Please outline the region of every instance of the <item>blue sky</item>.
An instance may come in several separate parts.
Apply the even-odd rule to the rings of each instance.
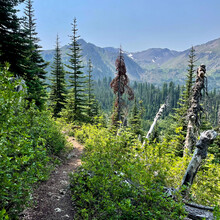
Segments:
[[[173,49],[181,51],[187,49],[193,45],[201,44],[220,37],[220,0],[34,0],[35,17],[37,20],[37,31],[41,40],[40,43],[43,49],[50,49],[54,48],[56,36],[57,32],[60,37],[61,46],[68,44],[70,41],[69,35],[71,35],[71,24],[76,16],[78,23],[79,35],[85,40],[103,48],[108,46],[119,47],[121,43],[123,50],[134,52],[156,47]]]

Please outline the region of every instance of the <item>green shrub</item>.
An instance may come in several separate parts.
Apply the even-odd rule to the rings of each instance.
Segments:
[[[159,175],[154,174],[160,168],[161,163],[157,164],[158,161],[151,160],[151,166],[146,166],[146,159],[149,155],[144,154],[142,149],[140,143],[134,140],[130,132],[126,130],[122,132],[120,136],[116,136],[104,128],[93,126],[83,126],[81,130],[76,132],[76,136],[85,143],[85,151],[83,159],[83,164],[79,171],[71,176],[71,184],[72,196],[77,212],[78,219],[182,219],[184,215],[182,204],[176,202],[172,199],[165,196],[163,192],[164,179],[161,171]]]
[[[17,214],[21,211],[30,198],[33,184],[40,180],[44,180],[47,178],[52,166],[52,162],[49,156],[53,154],[57,155],[64,147],[65,142],[63,137],[60,133],[59,129],[55,123],[45,111],[40,112],[34,103],[26,103],[25,98],[25,91],[16,92],[15,88],[22,82],[13,79],[7,68],[0,69],[0,121],[1,125],[0,132],[0,206],[1,214],[6,220],[7,218],[6,211],[12,220],[16,218]]]

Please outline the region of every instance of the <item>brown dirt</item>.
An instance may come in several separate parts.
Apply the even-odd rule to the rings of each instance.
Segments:
[[[25,210],[21,215],[20,220],[61,220],[74,219],[74,213],[73,206],[71,200],[71,195],[69,187],[69,173],[74,172],[81,164],[80,156],[81,156],[84,147],[71,137],[69,137],[68,141],[73,144],[74,148],[72,152],[68,156],[69,159],[60,166],[55,169],[50,176],[50,177],[46,182],[42,182],[38,188],[35,191],[33,195],[34,206]]]

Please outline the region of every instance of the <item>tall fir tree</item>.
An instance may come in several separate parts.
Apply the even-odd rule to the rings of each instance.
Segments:
[[[190,100],[192,93],[192,89],[195,77],[195,60],[196,62],[195,55],[195,49],[192,47],[189,54],[188,67],[187,71],[188,71],[185,88],[184,89],[178,103],[179,106],[180,107],[175,109],[175,114],[174,112],[173,119],[174,119],[176,124],[175,127],[177,128],[182,128],[181,130],[177,129],[179,130],[179,136],[185,137],[186,136],[187,128],[187,112],[190,106]],[[182,156],[184,143],[184,139],[182,138],[177,137],[177,143],[178,147],[177,152],[178,155]]]
[[[45,69],[48,64],[44,61],[41,55],[40,50],[41,46],[39,46],[38,41],[39,43],[39,39],[37,36],[35,19],[34,18],[33,1],[31,0],[26,0],[25,15],[25,17],[23,27],[25,35],[26,45],[25,55],[26,59],[23,67],[25,74],[24,78],[27,84],[28,98],[29,101],[35,100],[37,106],[41,108],[45,102],[46,96],[45,84],[44,82],[46,77],[46,73]]]
[[[195,56],[195,49],[192,47],[189,54],[188,67],[187,71],[188,71],[186,82],[185,90],[184,90],[180,99],[179,104],[180,107],[176,109],[176,113],[175,115],[176,119],[180,122],[180,126],[182,126],[185,130],[186,126],[186,119],[187,111],[190,105],[190,98],[192,93],[192,89],[194,81],[195,75]]]
[[[77,35],[77,21],[75,17],[72,26],[73,26],[72,31],[73,35],[71,37],[70,49],[70,53],[66,54],[69,56],[69,65],[65,65],[68,67],[69,71],[66,72],[69,74],[69,83],[70,89],[67,98],[67,102],[65,114],[68,121],[77,121],[81,122],[85,120],[86,108],[85,106],[86,102],[85,86],[86,82],[84,73],[82,71],[83,66],[82,65],[82,55],[80,54],[81,50],[78,40],[80,36]]]
[[[65,71],[62,63],[60,46],[59,45],[59,38],[57,34],[55,53],[54,58],[54,60],[52,65],[51,76],[52,74],[51,80],[51,84],[50,89],[51,87],[50,98],[53,115],[54,117],[58,117],[60,112],[64,108],[66,97],[67,92],[65,78]]]
[[[3,65],[7,61],[10,65],[10,71],[14,73],[14,75],[23,76],[23,70],[22,65],[24,62],[24,54],[25,46],[24,33],[22,33],[21,28],[21,19],[18,18],[16,12],[19,11],[15,8],[21,3],[25,1],[23,0],[0,0],[0,64]]]
[[[88,66],[88,74],[87,79],[88,77],[87,83],[88,99],[87,109],[87,113],[88,115],[89,121],[92,121],[94,116],[98,115],[97,114],[97,108],[98,108],[97,104],[98,104],[95,99],[94,92],[93,94],[94,88],[93,89],[94,84],[93,86],[92,71],[92,64],[91,59],[89,59]]]
[[[188,71],[186,83],[186,90],[184,98],[185,98],[185,105],[188,110],[189,107],[189,103],[192,92],[192,88],[194,83],[195,73],[195,63],[196,59],[195,50],[193,46],[192,47],[190,51],[188,65]]]

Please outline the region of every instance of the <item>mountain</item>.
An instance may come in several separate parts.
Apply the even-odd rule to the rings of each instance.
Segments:
[[[196,66],[200,65],[202,63],[206,65],[209,87],[214,88],[220,88],[220,37],[219,39],[213,40],[208,42],[204,44],[195,46],[195,52],[197,61],[196,62]],[[174,69],[175,71],[180,70],[183,72],[187,64],[189,50],[185,50],[187,51],[183,51],[180,55],[173,59],[168,61],[161,66],[162,69]]]
[[[153,48],[138,52],[132,53],[128,52],[124,52],[124,56],[128,75],[131,80],[141,81],[145,81],[159,85],[165,82],[173,81],[178,84],[184,84],[186,77],[188,61],[188,56],[190,49],[180,52],[163,48],[165,49],[157,48]],[[88,60],[91,59],[93,66],[93,71],[94,79],[100,79],[104,77],[114,77],[115,69],[115,61],[118,55],[119,49],[108,47],[102,48],[90,43],[88,43],[82,39],[78,40],[81,45],[83,65],[85,66],[84,70],[86,73]],[[209,88],[209,89],[216,88],[220,88],[220,37],[219,39],[213,40],[204,44],[198,45],[194,47],[196,52],[196,66],[198,66],[202,63],[206,64]],[[47,61],[52,62],[54,53],[54,50],[46,50],[42,52],[43,58]],[[67,65],[69,57],[66,55],[69,49],[69,46],[63,46],[61,50],[63,61]]]
[[[100,79],[106,77],[114,77],[114,73],[116,72],[115,67],[115,61],[118,55],[119,51],[119,49],[108,47],[104,48],[98,47],[91,43],[88,43],[82,39],[78,41],[81,46],[82,52],[82,59],[85,73],[87,69],[88,60],[91,59],[93,67],[93,75],[95,80]],[[129,78],[132,80],[140,81],[142,75],[144,74],[145,70],[141,67],[132,59],[125,53],[124,56],[125,61]],[[42,55],[45,60],[51,63],[53,62],[54,50],[44,50],[46,51],[42,51]],[[68,58],[67,54],[69,51],[69,46],[65,46],[61,48],[62,59],[64,64],[68,64],[69,56]],[[46,70],[50,71],[50,67]]]
[[[144,67],[148,69],[149,65],[155,66],[155,67],[160,65],[173,58],[174,58],[180,54],[179,52],[172,50],[166,49],[168,48],[163,49],[159,48],[152,48],[141,52],[131,53],[131,55],[134,59],[139,65]]]

